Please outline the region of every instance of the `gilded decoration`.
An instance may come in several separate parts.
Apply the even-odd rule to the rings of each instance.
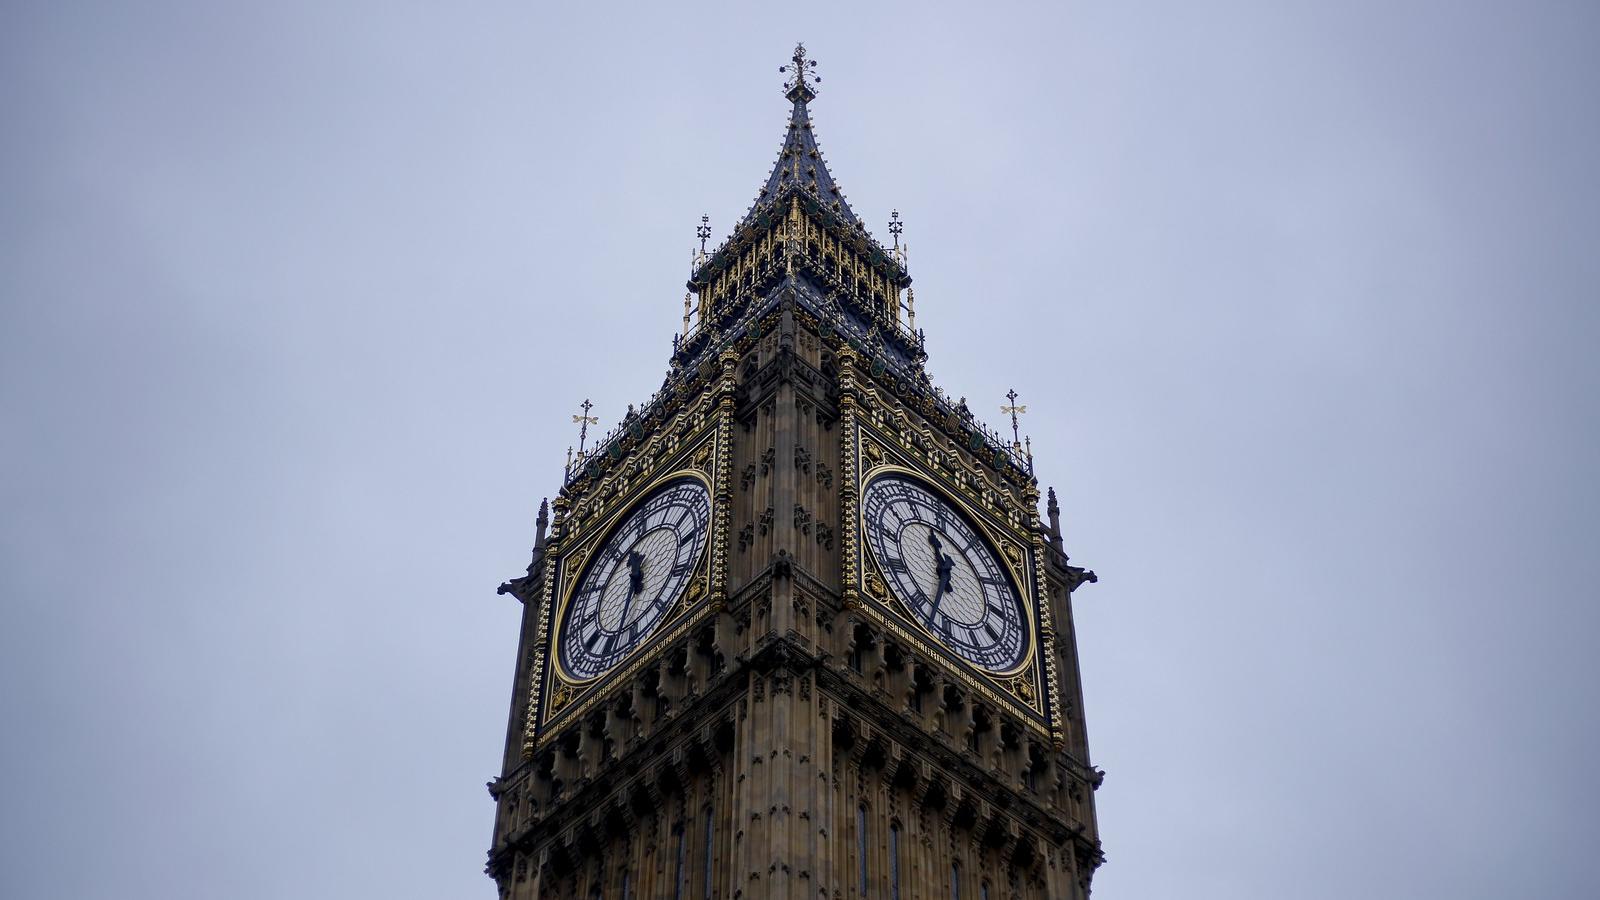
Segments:
[[[556,628],[595,545],[638,499],[668,479],[688,474],[706,483],[713,496],[713,522],[720,508],[726,523],[726,499],[717,490],[725,482],[715,470],[717,428],[710,428],[713,394],[708,394],[671,416],[653,415],[643,418],[655,431],[622,435],[635,449],[626,459],[603,468],[591,462],[555,501],[554,537],[547,549],[545,595],[537,633],[525,729],[524,754],[543,745],[554,719],[580,714],[624,681],[625,675],[658,657],[662,648],[704,618],[708,610],[704,602],[715,563],[716,535],[711,536],[700,576],[692,580],[684,601],[670,614],[680,620],[675,624],[669,622],[643,650],[611,671],[589,682],[572,681],[563,674],[552,649]],[[541,690],[546,677],[553,687],[541,707]],[[703,436],[690,440],[687,436],[700,429]],[[674,458],[682,468],[671,469]]]
[[[562,559],[562,591],[550,620],[550,646],[553,647],[554,631],[563,620],[562,616],[571,600],[573,592],[584,571],[584,564],[619,521],[631,512],[639,499],[648,495],[659,486],[673,480],[687,476],[702,483],[715,498],[715,493],[709,480],[699,470],[686,468],[662,474],[628,496],[626,502],[617,504],[610,509],[604,521],[591,528],[578,540],[582,542]],[[576,679],[565,673],[552,651],[552,672],[564,682],[575,685],[585,685],[606,679],[606,674],[594,679]],[[705,557],[698,565],[699,572],[703,573],[714,564],[708,541]],[[689,591],[703,581],[703,574],[690,581]]]
[[[1009,541],[1002,539],[999,544],[1002,552],[1013,567],[1020,570],[1024,564],[1023,556],[1021,551],[1016,545]]]
[[[1036,696],[1032,683],[1032,678],[1025,676],[1020,676],[1010,681],[1010,686],[1014,693],[1026,703],[1032,704]]]
[[[577,693],[572,686],[564,683],[557,683],[552,693],[550,704],[551,713],[559,712],[568,704]]]
[[[1051,718],[1038,685],[1041,662],[1049,684],[1056,684],[1053,659],[1048,651],[1049,611],[1038,562],[1021,549],[1031,543],[1019,515],[1000,513],[995,502],[985,503],[970,487],[962,489],[929,469],[919,469],[913,460],[920,457],[912,440],[884,440],[864,427],[858,430],[862,458],[878,460],[853,482],[858,485],[885,474],[899,472],[919,479],[962,509],[990,542],[997,547],[1015,585],[1021,593],[1034,633],[1025,660],[1011,673],[992,678],[958,661],[951,666],[958,681],[997,704],[1032,714],[1025,717],[1040,733],[1054,738],[1059,727],[1054,721],[1040,722],[1040,718]],[[926,655],[944,659],[942,645],[917,621],[911,629],[900,623],[899,604],[890,604],[886,583],[868,551],[848,550],[859,559],[860,590],[885,608],[895,608],[894,617],[873,610],[875,616],[896,638]],[[861,527],[860,487],[853,494],[850,518],[840,520],[858,534]],[[959,476],[982,475],[957,463]],[[990,490],[1010,492],[1008,488],[989,482],[983,485]],[[951,459],[960,461],[960,455],[952,452]]]
[[[882,578],[875,564],[867,568],[864,585],[868,594],[883,603],[887,603],[890,598]]]
[[[840,462],[842,467],[839,506],[843,604],[848,610],[859,606],[857,583],[857,521],[859,514],[859,489],[857,445],[858,427],[856,419],[857,401],[857,388],[854,375],[855,351],[847,345],[840,348],[837,354],[840,401]]]

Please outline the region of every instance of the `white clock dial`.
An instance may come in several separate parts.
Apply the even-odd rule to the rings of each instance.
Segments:
[[[886,475],[873,480],[863,493],[864,536],[895,597],[954,653],[975,664],[995,672],[1013,671],[1027,657],[1028,631],[1021,597],[987,541],[958,509],[917,481],[902,475]]]
[[[711,500],[703,482],[686,477],[658,488],[626,515],[598,547],[568,603],[558,633],[558,652],[565,672],[580,680],[596,678],[633,653],[657,628],[685,592],[706,548]]]

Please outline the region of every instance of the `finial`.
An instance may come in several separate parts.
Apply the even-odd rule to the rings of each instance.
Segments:
[[[888,229],[893,237],[895,251],[899,249],[899,237],[903,230],[903,224],[900,219],[897,209],[892,211]]]
[[[584,457],[587,428],[591,424],[598,424],[599,419],[588,415],[593,405],[587,397],[581,405],[583,413],[572,417],[573,423],[581,425],[580,432],[580,442],[577,456],[580,463]]]
[[[914,288],[907,288],[907,295],[908,328],[919,334],[919,343],[921,343],[921,331],[917,329],[915,316],[914,293]]]
[[[682,335],[686,338],[689,333],[689,329],[691,313],[691,293],[686,291],[684,299],[683,324]]]
[[[564,468],[564,474],[566,477],[570,477],[573,461],[573,449],[570,445],[567,449],[566,460]]]
[[[817,61],[807,58],[804,43],[797,43],[790,65],[780,67],[779,72],[792,73],[792,78],[784,84],[786,96],[793,101],[801,103],[808,102],[817,95],[813,85],[820,82],[820,77],[814,74]]]
[[[1062,537],[1060,523],[1060,510],[1054,490],[1052,486],[1048,491],[1047,512],[1050,535],[1050,542],[1053,548],[1058,551],[1062,550]]]
[[[549,520],[548,509],[548,498],[544,498],[541,503],[536,520],[536,533],[535,550],[541,549],[544,545]]]
[[[1005,405],[1001,407],[1001,413],[1010,415],[1013,428],[1013,448],[1019,450],[1023,449],[1018,434],[1019,426],[1018,415],[1026,413],[1027,409],[1026,405],[1016,405],[1015,401],[1019,395],[1011,388],[1006,396],[1012,405]]]
[[[708,223],[709,219],[708,215],[703,214],[700,221],[700,225],[696,227],[696,235],[700,243],[700,251],[703,256],[705,252],[705,245],[711,234],[711,230]]]

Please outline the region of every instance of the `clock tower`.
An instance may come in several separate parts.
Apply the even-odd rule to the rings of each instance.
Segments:
[[[1102,858],[1092,798],[1102,776],[1088,757],[1072,609],[1073,590],[1096,577],[1065,556],[1053,490],[1042,522],[1030,451],[992,431],[930,382],[897,215],[887,248],[867,232],[828,171],[809,121],[816,66],[798,46],[787,70],[790,117],[776,164],[727,241],[697,257],[666,383],[571,463],[549,514],[543,506],[528,574],[502,585],[523,607],[503,770],[488,786],[497,806],[487,869],[503,898],[762,900],[1084,898]]]

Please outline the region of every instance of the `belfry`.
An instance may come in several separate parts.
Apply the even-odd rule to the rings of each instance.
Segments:
[[[489,788],[497,806],[487,868],[503,898],[758,900],[1085,898],[1101,860],[1093,797],[1102,776],[1088,756],[1072,603],[1073,591],[1096,576],[1065,556],[1053,490],[1042,521],[1030,447],[1017,442],[1015,392],[1009,442],[930,382],[898,214],[890,221],[891,247],[874,240],[842,194],[820,152],[807,109],[816,96],[815,64],[800,46],[785,69],[791,111],[779,156],[750,209],[721,245],[706,251],[706,220],[665,385],[590,443],[587,401],[583,441],[549,510],[542,506],[528,573],[501,586],[524,607],[503,766]]]

